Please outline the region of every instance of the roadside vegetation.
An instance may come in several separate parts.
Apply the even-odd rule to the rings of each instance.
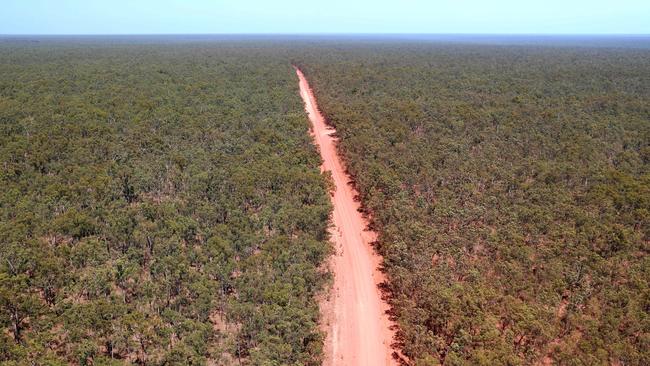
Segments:
[[[648,257],[650,228],[650,53],[646,50],[612,49],[383,44],[341,44],[327,49],[313,48],[295,59],[309,79],[322,110],[341,138],[339,147],[358,188],[362,202],[380,236],[376,246],[384,258],[388,281],[386,287],[399,327],[398,345],[414,365],[521,365],[538,364],[585,365],[650,365],[650,261]]]
[[[330,252],[327,229],[330,206],[326,183],[319,171],[320,159],[311,141],[295,74],[288,61],[270,48],[232,44],[137,45],[88,42],[81,47],[72,42],[27,44],[17,41],[0,44],[0,300],[0,362],[4,365],[204,365],[320,365],[322,340],[317,328],[318,310],[314,297],[328,279],[319,268]]]

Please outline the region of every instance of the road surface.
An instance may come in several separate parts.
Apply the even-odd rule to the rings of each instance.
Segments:
[[[299,78],[300,92],[305,104],[306,111],[312,124],[313,136],[319,148],[323,162],[321,170],[331,172],[336,189],[331,199],[334,207],[332,237],[337,253],[331,257],[330,266],[334,276],[334,284],[328,300],[321,303],[322,325],[327,334],[325,346],[325,365],[368,366],[397,365],[392,356],[392,347],[393,333],[386,311],[389,307],[382,299],[378,284],[383,281],[383,275],[378,269],[381,258],[376,254],[370,244],[376,237],[376,233],[366,230],[367,222],[359,211],[359,203],[353,199],[358,193],[349,183],[351,179],[346,173],[343,165],[336,151],[336,138],[331,135],[336,131],[327,125],[317,106],[314,96],[306,79],[300,70],[295,69]]]

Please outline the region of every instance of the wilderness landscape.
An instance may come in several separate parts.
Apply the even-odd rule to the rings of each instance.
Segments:
[[[325,37],[229,38],[4,38],[0,44],[0,327],[0,364],[19,365],[355,365],[363,360],[410,365],[650,365],[650,104],[650,49],[646,43],[623,47],[591,40],[586,46],[539,41],[532,44]],[[393,344],[363,333],[369,323],[393,337]],[[294,66],[306,76],[301,85]],[[390,322],[378,316],[387,309]]]

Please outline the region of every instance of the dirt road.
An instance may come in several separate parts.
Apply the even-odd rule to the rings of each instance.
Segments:
[[[336,188],[332,200],[334,208],[332,236],[336,249],[336,254],[332,257],[330,265],[334,275],[334,285],[327,303],[322,304],[323,326],[327,333],[325,365],[367,366],[396,365],[391,356],[393,333],[390,329],[391,324],[385,312],[388,307],[382,300],[378,285],[383,280],[382,273],[377,270],[380,261],[370,244],[376,237],[374,232],[366,231],[367,223],[358,210],[359,205],[354,199],[357,193],[349,183],[350,177],[345,173],[345,169],[336,152],[334,130],[327,126],[317,107],[316,101],[307,81],[300,70],[296,70],[300,81],[300,93],[305,103],[305,107],[313,127],[313,134],[324,162],[321,168],[324,171],[331,171]]]

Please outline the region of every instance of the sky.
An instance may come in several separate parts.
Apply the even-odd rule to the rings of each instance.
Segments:
[[[16,0],[0,0],[0,34],[177,34],[270,33],[274,34],[351,33],[416,33],[521,34],[650,34],[650,0],[362,0],[328,0],[320,1],[274,0]]]

